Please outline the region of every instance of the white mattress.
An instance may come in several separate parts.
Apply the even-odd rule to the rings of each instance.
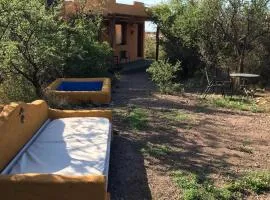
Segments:
[[[109,163],[110,147],[111,137],[110,124],[109,120],[105,118],[85,117],[75,117],[73,118],[67,118],[54,120],[49,123],[36,139],[12,167],[9,174],[36,173],[45,174],[71,175],[74,176],[87,175],[91,174],[108,176]]]

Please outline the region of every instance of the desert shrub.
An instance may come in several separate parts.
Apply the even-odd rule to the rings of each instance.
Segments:
[[[104,42],[104,43],[95,42],[94,44],[89,45],[89,47],[86,47],[87,51],[86,50],[82,57],[82,55],[74,55],[73,57],[69,58],[66,64],[64,75],[68,77],[77,77],[81,78],[88,77],[98,77],[109,76],[108,70],[109,70],[110,65],[110,61],[105,58],[111,57],[110,56],[112,51],[111,50],[108,44],[109,43]]]
[[[156,57],[156,38],[152,36],[146,35],[145,40],[145,57],[148,59],[155,59]],[[159,52],[159,59],[165,59],[167,57],[162,45],[160,45]],[[162,41],[161,42],[162,44]]]
[[[10,78],[5,78],[5,82],[4,80],[0,85],[0,104],[5,104],[14,101],[19,101],[30,102],[36,99],[37,97],[35,93],[35,89],[34,88],[28,81],[21,77],[18,77],[14,79]]]
[[[94,17],[87,16],[92,13],[80,13],[68,21],[70,27],[69,32],[68,39],[70,55],[65,62],[64,71],[64,75],[70,77],[88,77],[107,76],[110,65],[112,54],[112,50],[107,42],[100,42],[98,39],[99,32],[102,28],[102,19],[98,14]]]
[[[147,71],[150,75],[153,82],[155,82],[159,89],[161,93],[171,93],[178,92],[182,90],[182,85],[178,83],[175,82],[175,81],[177,74],[181,69],[181,64],[179,61],[174,64],[175,65],[168,63],[170,62],[163,60],[159,60],[161,61],[157,61],[153,62],[147,70]]]

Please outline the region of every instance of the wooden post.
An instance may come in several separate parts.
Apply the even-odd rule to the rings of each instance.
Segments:
[[[145,49],[145,45],[144,47],[145,43],[145,22],[143,22],[142,28],[141,32],[142,30],[142,42],[141,40],[142,44],[142,51],[141,49],[142,53],[142,58],[145,58],[145,51],[144,53]]]
[[[156,35],[156,62],[159,58],[159,51],[160,37],[159,39],[160,30],[159,26],[157,26]]]
[[[110,36],[110,42],[112,49],[114,49],[115,39],[115,17],[111,17],[113,18],[110,20],[109,30]]]
[[[109,27],[109,39],[110,45],[113,51],[112,62],[111,61],[112,67],[112,69],[115,65],[116,64],[118,64],[118,57],[116,57],[117,59],[116,63],[115,62],[114,49],[115,51],[114,47],[115,49],[115,23],[116,19],[115,21],[115,16],[112,16],[112,18],[109,18],[108,29]]]

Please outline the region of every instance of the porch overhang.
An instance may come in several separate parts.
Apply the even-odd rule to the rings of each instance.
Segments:
[[[109,14],[106,16],[104,16],[104,20],[110,20],[115,19],[116,23],[118,21],[131,23],[135,23],[142,22],[146,21],[150,19],[149,17],[139,16],[134,15],[130,15],[118,13],[112,13],[114,14]]]

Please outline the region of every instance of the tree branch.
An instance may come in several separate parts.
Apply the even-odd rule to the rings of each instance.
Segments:
[[[29,74],[27,74],[21,70],[12,62],[10,62],[12,66],[15,70],[29,81],[30,81],[32,84],[34,80],[30,77],[27,75]]]

